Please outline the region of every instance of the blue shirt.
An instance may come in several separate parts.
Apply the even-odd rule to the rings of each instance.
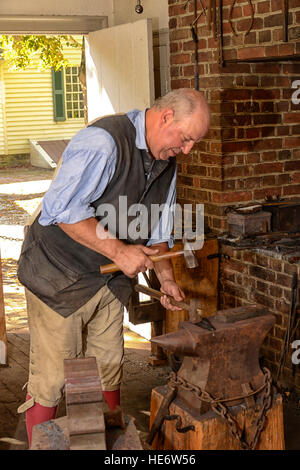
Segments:
[[[80,130],[71,140],[63,154],[61,168],[44,197],[42,203],[42,210],[39,222],[42,226],[60,223],[72,224],[95,216],[95,208],[90,204],[101,196],[114,175],[117,159],[117,150],[114,140],[106,130],[91,126]],[[162,242],[168,242],[170,249],[173,245],[173,239],[171,235],[173,224],[173,212],[168,209],[176,203],[176,171],[170,186],[165,207],[157,225],[153,230],[147,246]],[[133,110],[126,114],[136,128],[136,148],[148,150],[145,137],[145,111]]]

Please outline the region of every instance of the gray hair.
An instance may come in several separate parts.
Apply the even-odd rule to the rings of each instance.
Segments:
[[[174,90],[159,98],[155,101],[152,107],[157,110],[161,110],[167,108],[171,108],[174,112],[174,119],[178,120],[182,117],[191,115],[201,103],[205,102],[204,96],[199,92],[193,89],[187,88],[180,88]]]

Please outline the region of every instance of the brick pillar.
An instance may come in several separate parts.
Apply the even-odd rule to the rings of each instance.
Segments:
[[[292,103],[293,83],[300,78],[300,63],[280,61],[280,57],[300,54],[300,5],[298,0],[289,0],[289,43],[283,43],[281,3],[277,0],[263,0],[253,3],[255,16],[251,30],[245,35],[251,23],[251,10],[247,1],[236,2],[229,19],[232,0],[223,0],[223,56],[228,60],[278,56],[278,62],[227,63],[223,68],[218,65],[218,43],[213,36],[213,31],[208,29],[204,13],[197,22],[200,91],[204,93],[210,105],[212,116],[211,128],[207,136],[193,151],[189,157],[179,157],[178,203],[205,203],[206,227],[218,232],[226,230],[226,217],[223,213],[228,205],[241,205],[255,201],[259,202],[270,196],[289,198],[300,196],[300,104]],[[194,67],[195,49],[190,26],[194,19],[193,0],[184,8],[187,0],[169,0],[171,71],[171,88],[195,87]],[[201,13],[201,4],[198,0],[197,14]]]

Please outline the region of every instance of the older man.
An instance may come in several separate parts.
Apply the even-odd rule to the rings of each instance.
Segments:
[[[156,101],[152,107],[143,111],[134,110],[126,114],[103,117],[79,132],[70,142],[64,153],[61,167],[44,198],[41,212],[30,227],[25,238],[19,263],[18,276],[26,291],[31,342],[29,378],[26,401],[18,410],[25,411],[29,444],[33,425],[54,418],[64,385],[63,363],[64,357],[96,356],[104,396],[111,409],[120,403],[120,391],[123,357],[123,307],[127,306],[132,289],[131,278],[148,269],[155,269],[163,293],[182,301],[184,294],[175,281],[171,261],[165,260],[153,264],[149,256],[167,251],[172,245],[169,208],[175,203],[176,161],[173,157],[181,152],[188,155],[194,144],[202,139],[208,130],[210,118],[209,108],[202,94],[192,89],[181,89],[173,91]],[[151,224],[151,217],[147,215],[148,231],[143,237],[132,237],[128,228],[133,217],[123,211],[120,196],[126,197],[127,207],[141,203],[150,214],[152,204],[165,204],[163,212],[156,225]],[[113,207],[117,214],[115,236],[103,226],[103,208]],[[102,275],[98,267],[113,261],[120,271],[109,275]],[[168,298],[164,296],[161,301],[165,307],[171,308]]]

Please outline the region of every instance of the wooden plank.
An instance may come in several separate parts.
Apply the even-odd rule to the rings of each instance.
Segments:
[[[176,429],[176,421],[165,421],[160,431],[154,439],[152,447],[156,450],[242,450],[239,441],[231,435],[227,422],[215,413],[210,411],[202,415],[198,415],[192,412],[178,400],[176,398],[169,408],[170,415],[175,414],[179,415],[182,420],[182,427],[192,425],[195,427],[195,431],[189,431],[186,433],[178,433]],[[262,432],[257,446],[257,450],[284,450],[285,446],[284,439],[282,400],[280,395],[273,396],[273,405],[267,412],[266,416],[265,427]],[[248,442],[250,440],[253,432],[253,423],[257,415],[255,410],[240,406],[235,408],[234,418],[241,429],[245,429],[245,437]],[[151,404],[150,427],[151,427],[164,396],[166,387],[153,388],[151,400]]]
[[[176,282],[184,291],[186,295],[186,301],[192,298],[196,298],[201,300],[203,311],[203,316],[210,316],[215,314],[218,308],[218,283],[219,261],[218,257],[208,259],[208,256],[218,254],[218,243],[217,239],[205,240],[202,250],[196,250],[196,254],[199,264],[198,268],[188,269],[183,256],[172,259],[173,268]],[[184,310],[178,311],[174,311],[166,310],[165,331],[167,333],[178,330],[179,322],[188,319],[188,311]],[[182,250],[182,244],[176,244],[173,251]]]
[[[87,446],[91,450],[105,450],[106,448],[110,450],[143,450],[137,429],[134,423],[134,418],[130,416],[126,416],[126,429],[115,428],[106,430],[106,444],[105,441],[105,434],[95,435],[73,436],[71,440],[73,445],[70,445],[70,439],[68,425],[68,418],[64,416],[38,425],[33,428],[33,432],[31,450],[69,450],[71,447],[79,445],[78,449],[87,450]],[[83,438],[85,442],[81,441]]]
[[[30,351],[29,334],[14,332],[9,331],[7,334],[7,339],[8,343],[10,343],[16,345],[17,349],[23,353],[28,359]]]
[[[7,346],[6,325],[5,318],[4,295],[3,290],[2,264],[1,261],[1,247],[0,249],[0,364],[4,365],[8,365],[7,364],[8,355]]]

